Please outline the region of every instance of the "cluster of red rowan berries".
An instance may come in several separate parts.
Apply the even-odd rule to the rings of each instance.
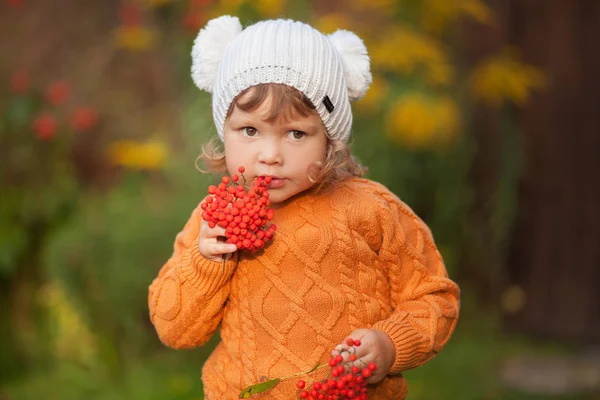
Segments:
[[[372,362],[360,368],[344,361],[342,356],[339,354],[328,362],[331,368],[329,377],[321,382],[317,381],[312,383],[312,387],[308,386],[304,380],[298,380],[296,385],[299,390],[298,395],[300,399],[317,400],[343,400],[347,399],[360,400],[366,400],[367,396],[366,379],[368,379],[376,368],[376,364]],[[350,351],[361,344],[360,340],[354,340],[349,337],[346,341]],[[352,364],[358,359],[353,352],[348,359]]]
[[[208,224],[212,228],[219,226],[226,229],[226,243],[234,244],[240,249],[255,251],[264,247],[267,241],[271,240],[276,230],[276,225],[270,223],[267,227],[267,222],[273,220],[274,212],[270,207],[269,194],[266,187],[271,181],[272,177],[256,177],[253,181],[251,187],[246,191],[244,184],[237,183],[240,178],[236,173],[231,176],[223,176],[219,185],[212,185],[208,187],[209,196],[200,204],[203,210],[202,217]],[[240,166],[238,170],[245,184],[245,179],[243,175],[245,168]]]

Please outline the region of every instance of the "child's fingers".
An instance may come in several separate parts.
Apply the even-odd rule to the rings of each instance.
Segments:
[[[235,252],[237,250],[237,246],[235,244],[219,243],[214,243],[212,244],[211,244],[209,249],[210,253],[218,255],[226,254]]]
[[[204,228],[203,236],[207,238],[215,238],[224,237],[226,233],[225,229],[219,226],[214,226],[216,227],[210,228],[207,223],[203,228]]]

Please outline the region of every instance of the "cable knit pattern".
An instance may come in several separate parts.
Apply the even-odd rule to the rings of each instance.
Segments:
[[[188,348],[204,344],[221,323],[221,341],[202,368],[206,399],[236,399],[242,388],[259,381],[263,377],[273,378],[297,373],[329,360],[331,349],[356,328],[371,328],[386,332],[396,347],[396,360],[387,378],[370,388],[370,399],[405,399],[408,388],[401,372],[421,365],[438,353],[448,340],[456,324],[459,307],[459,288],[448,277],[442,260],[427,226],[403,203],[384,186],[365,179],[353,178],[340,183],[332,190],[318,194],[308,191],[285,203],[274,214],[278,228],[274,241],[261,252],[252,254],[243,252],[227,262],[223,273],[220,263],[207,261],[198,253],[197,238],[202,219],[198,207],[176,239],[174,252],[150,286],[149,295],[150,317],[163,343],[174,348]],[[260,399],[292,399],[296,392],[294,380],[288,380],[255,398]],[[316,371],[316,378],[324,376],[326,370]]]

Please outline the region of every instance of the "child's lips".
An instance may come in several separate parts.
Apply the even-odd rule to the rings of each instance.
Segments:
[[[270,177],[272,178],[271,183],[268,184],[267,188],[270,189],[276,189],[281,187],[285,184],[286,180],[285,178],[274,177]]]

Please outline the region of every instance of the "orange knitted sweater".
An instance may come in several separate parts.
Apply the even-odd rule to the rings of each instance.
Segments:
[[[206,398],[210,400],[237,399],[242,388],[260,381],[261,377],[281,377],[308,370],[318,363],[326,363],[330,357],[330,351],[355,329],[370,328],[384,331],[395,345],[396,358],[387,378],[369,388],[369,399],[405,399],[408,388],[401,372],[421,365],[438,353],[448,340],[456,324],[459,306],[459,288],[448,277],[429,230],[413,211],[382,185],[365,179],[353,178],[339,183],[333,190],[317,193],[306,191],[282,204],[274,214],[278,230],[271,245],[259,253],[241,252],[226,263],[223,272],[221,263],[205,260],[198,251],[197,239],[202,221],[200,207],[196,208],[182,231],[177,235],[173,255],[162,268],[149,288],[149,306],[151,319],[162,342],[172,348],[190,348],[204,344],[221,324],[221,341],[204,365],[202,372]],[[255,398],[264,399],[296,399],[295,379],[289,379]],[[324,368],[315,372],[320,379],[328,369]]]

